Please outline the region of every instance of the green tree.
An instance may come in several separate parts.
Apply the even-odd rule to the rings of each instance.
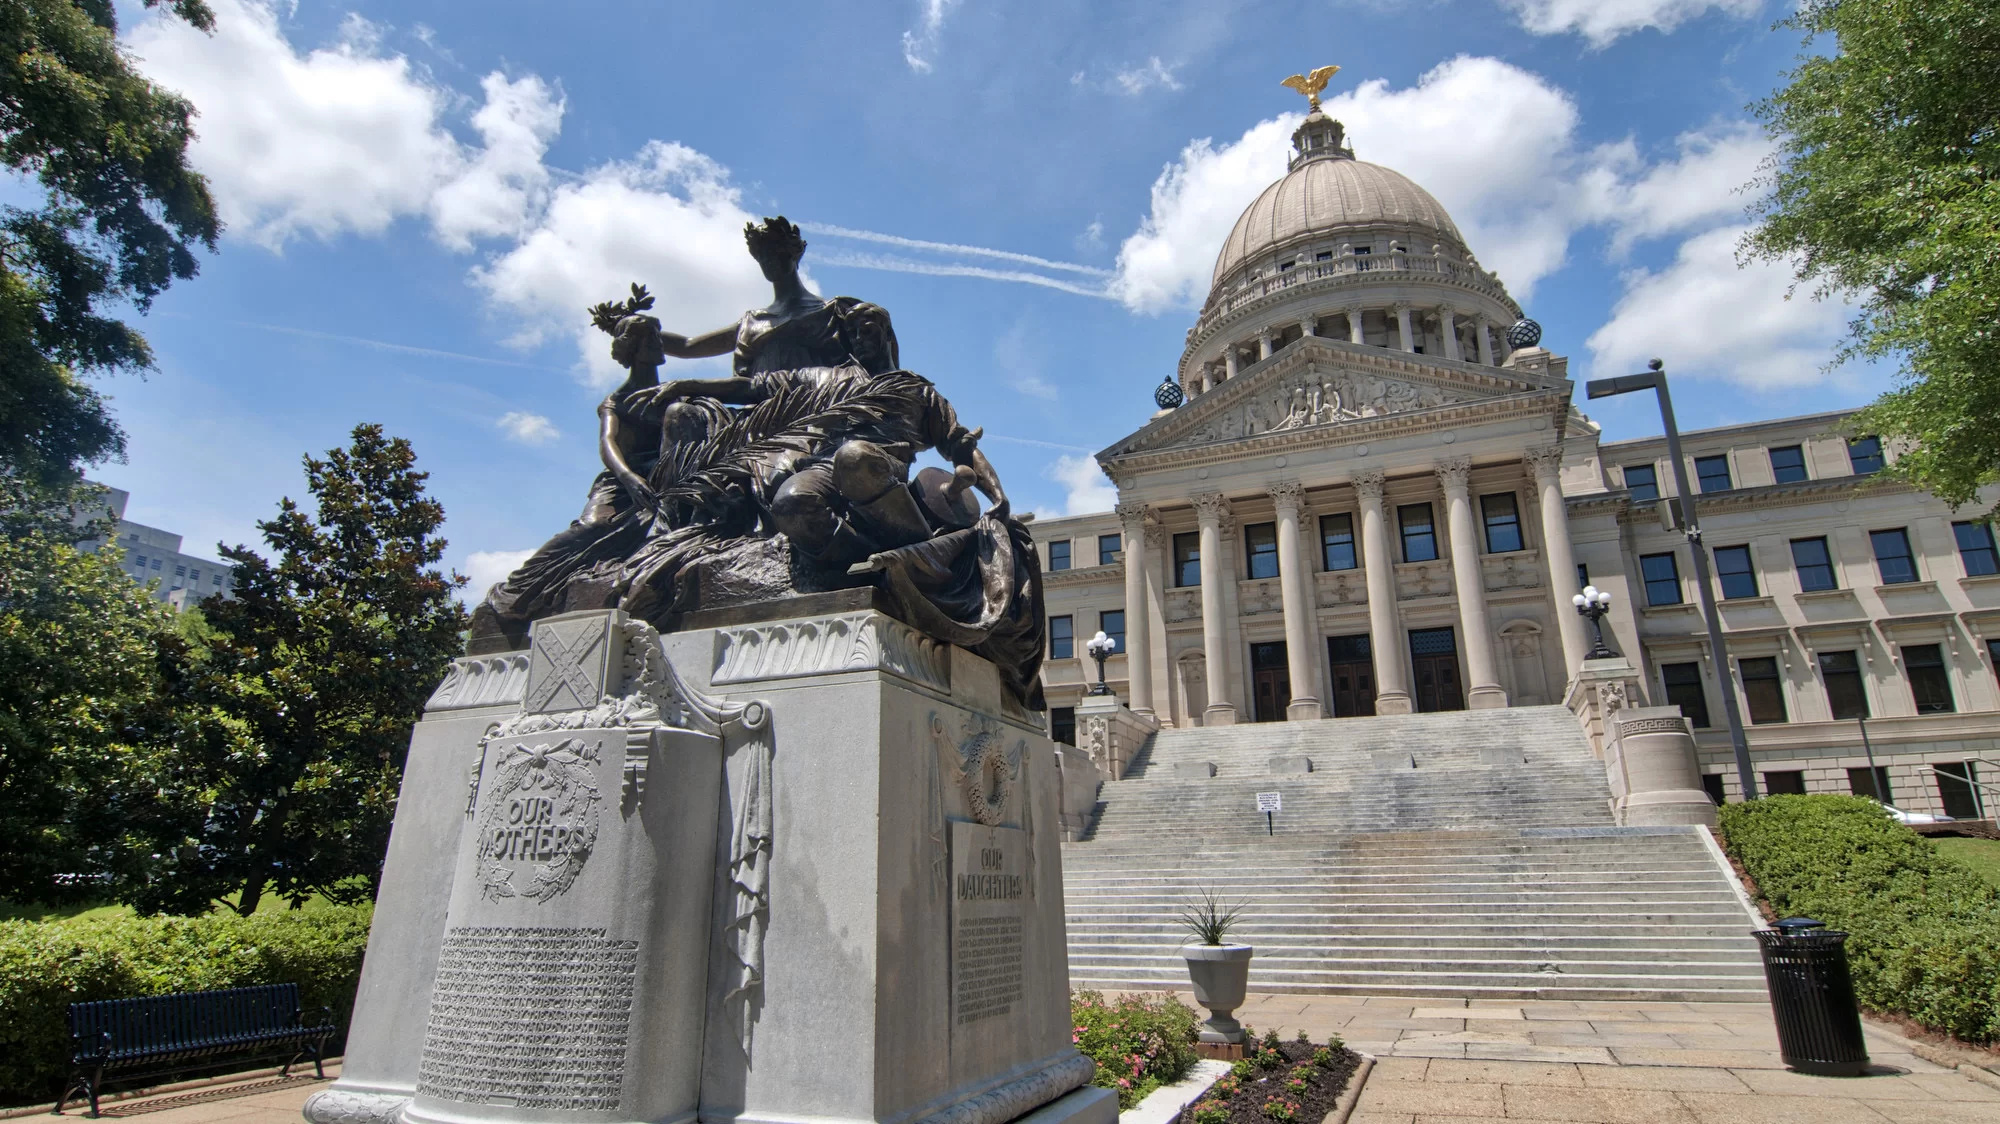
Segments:
[[[171,283],[197,273],[196,246],[213,249],[219,226],[205,180],[186,165],[193,110],[188,102],[142,78],[118,44],[112,0],[0,0],[0,164],[39,181],[46,196],[40,208],[0,207],[0,471],[55,485],[73,480],[78,466],[122,454],[124,437],[88,378],[93,373],[148,368],[152,353],[139,333],[103,309],[124,302],[142,311]],[[202,0],[165,0],[177,16],[206,31],[214,17]]]
[[[101,893],[101,888],[67,877],[96,870],[117,828],[103,797],[117,789],[120,773],[135,751],[133,739],[160,695],[162,656],[180,648],[175,615],[123,572],[115,542],[94,553],[76,545],[93,527],[72,522],[69,511],[24,497],[25,481],[0,476],[0,506],[6,533],[0,537],[0,735],[0,883],[10,897],[51,903]]]
[[[284,498],[276,518],[258,524],[274,560],[241,546],[222,551],[234,565],[235,600],[205,600],[205,630],[169,677],[160,727],[148,732],[146,757],[130,770],[129,798],[117,811],[126,827],[122,856],[112,862],[121,897],[142,909],[198,914],[221,902],[247,915],[270,893],[297,903],[316,893],[343,902],[371,897],[383,857],[412,725],[450,660],[461,652],[465,615],[452,594],[466,579],[441,571],[443,509],[427,495],[410,444],[365,424],[353,430],[351,447],[303,461],[316,514]]]
[[[1804,58],[1778,93],[1755,107],[1779,146],[1760,220],[1744,247],[1753,256],[1797,262],[1797,276],[1819,297],[1842,295],[1858,298],[1860,307],[1841,357],[1901,358],[1900,383],[1855,419],[1858,430],[1914,442],[1892,471],[1955,505],[1973,501],[1979,487],[2000,475],[2000,332],[2000,7],[1987,0],[1805,0],[1786,25],[1804,33],[1809,43],[1830,35],[1831,52]]]

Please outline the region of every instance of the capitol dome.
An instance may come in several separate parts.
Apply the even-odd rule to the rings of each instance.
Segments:
[[[1295,161],[1291,171],[1267,188],[1242,214],[1222,246],[1214,268],[1213,283],[1218,285],[1252,261],[1334,233],[1379,228],[1430,236],[1423,249],[1440,240],[1460,249],[1465,242],[1444,207],[1428,192],[1396,171],[1349,157]]]
[[[1505,357],[1504,328],[1522,314],[1497,277],[1481,266],[1451,217],[1433,195],[1397,171],[1355,159],[1342,126],[1315,106],[1294,132],[1288,170],[1243,210],[1217,255],[1210,289],[1179,364],[1182,391],[1191,399],[1309,335],[1481,364],[1499,364]]]

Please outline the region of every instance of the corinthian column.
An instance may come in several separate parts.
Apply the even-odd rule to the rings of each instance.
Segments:
[[[1415,352],[1415,346],[1410,304],[1406,302],[1398,302],[1392,306],[1395,315],[1399,337],[1400,349],[1406,352]]]
[[[1452,306],[1447,305],[1439,307],[1438,312],[1441,334],[1443,339],[1444,357],[1451,360],[1462,360],[1462,354],[1456,331],[1457,324],[1456,317],[1457,310]]]
[[[1565,660],[1565,679],[1574,679],[1589,649],[1581,617],[1574,611],[1568,597],[1578,586],[1577,571],[1560,480],[1562,448],[1558,445],[1527,450],[1523,458],[1536,483],[1542,528],[1544,554],[1549,574],[1549,585]]]
[[[1300,523],[1306,507],[1303,486],[1295,481],[1280,481],[1268,488],[1275,505],[1281,593],[1286,638],[1291,697],[1286,714],[1288,721],[1323,718],[1312,657],[1317,630],[1314,626],[1315,607],[1311,592],[1311,575],[1301,543]]]
[[[1349,307],[1346,311],[1350,342],[1359,345],[1365,343],[1363,328],[1363,308],[1357,305]]]
[[[1372,656],[1377,688],[1376,709],[1378,715],[1409,714],[1413,709],[1403,655],[1404,640],[1399,620],[1396,584],[1389,547],[1383,498],[1385,480],[1383,472],[1375,471],[1356,476],[1355,485],[1360,507],[1364,573],[1367,589]]]
[[[1497,680],[1490,625],[1485,602],[1477,525],[1472,514],[1468,487],[1470,458],[1460,457],[1440,462],[1435,472],[1446,495],[1449,542],[1469,686],[1466,699],[1469,709],[1491,709],[1507,707],[1507,695]]]
[[[1152,650],[1150,636],[1150,611],[1147,507],[1139,504],[1118,504],[1115,510],[1122,524],[1125,586],[1125,615],[1129,705],[1134,712],[1153,714]]]
[[[1234,725],[1236,716],[1226,675],[1228,634],[1236,622],[1224,620],[1223,586],[1232,576],[1221,567],[1221,524],[1230,512],[1228,500],[1218,492],[1191,496],[1197,513],[1199,526],[1201,594],[1206,686],[1209,701],[1201,719],[1204,726]]]
[[[1478,362],[1484,365],[1493,365],[1494,359],[1490,335],[1491,321],[1483,314],[1477,317],[1475,322]]]

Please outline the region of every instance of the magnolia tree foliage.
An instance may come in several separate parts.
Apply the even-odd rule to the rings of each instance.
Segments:
[[[1787,24],[1831,50],[1802,60],[1785,87],[1756,108],[1778,144],[1761,220],[1744,247],[1755,256],[1796,261],[1798,276],[1817,296],[1850,295],[1861,305],[1842,357],[1895,357],[1904,362],[1899,385],[1860,414],[1857,428],[1914,443],[1891,470],[1954,505],[1974,501],[1979,487],[2000,475],[2000,299],[2000,6],[1989,0],[1804,0]]]
[[[174,281],[195,275],[197,246],[213,249],[219,227],[206,183],[185,161],[194,111],[187,101],[146,81],[118,45],[112,0],[0,0],[0,165],[39,185],[44,196],[38,207],[0,206],[0,471],[48,484],[73,481],[76,467],[122,453],[123,437],[88,377],[91,373],[149,367],[151,354],[141,335],[103,309],[126,302],[141,310]],[[167,6],[194,26],[207,30],[214,17],[200,0],[170,0]]]
[[[315,893],[341,902],[371,898],[386,845],[412,724],[461,643],[466,616],[452,594],[466,579],[437,568],[447,542],[436,535],[445,513],[426,491],[409,442],[385,437],[379,425],[356,427],[349,447],[304,460],[314,511],[285,498],[275,518],[258,523],[271,556],[240,546],[222,552],[234,565],[235,600],[210,599],[202,605],[207,624],[167,679],[155,728],[131,769],[120,856],[110,864],[122,898],[145,910],[200,913],[219,901],[247,914],[269,893],[298,902]]]

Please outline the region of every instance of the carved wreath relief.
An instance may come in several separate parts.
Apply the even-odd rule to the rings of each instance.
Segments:
[[[973,720],[959,737],[953,738],[941,716],[933,714],[931,720],[932,739],[945,770],[962,788],[970,814],[976,822],[989,826],[998,826],[1007,818],[1020,777],[1025,741],[1010,753],[1005,749],[1002,731]]]
[[[479,823],[478,877],[482,895],[490,901],[520,896],[541,904],[561,894],[572,885],[594,845],[598,831],[598,803],[602,800],[595,782],[599,746],[593,741],[572,738],[551,744],[516,744],[495,762],[495,775]],[[526,885],[516,885],[514,879],[524,868],[533,871]]]

